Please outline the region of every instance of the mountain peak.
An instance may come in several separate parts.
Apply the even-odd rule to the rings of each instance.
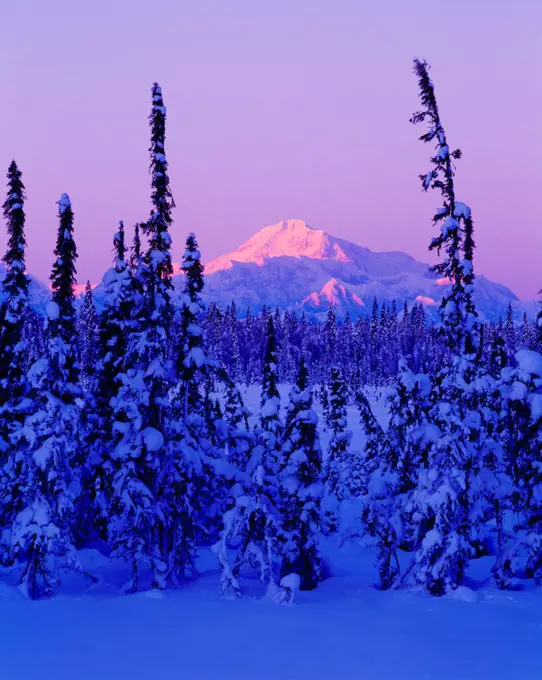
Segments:
[[[245,263],[252,263],[263,266],[268,259],[280,257],[291,257],[298,258],[305,257],[318,260],[331,259],[346,262],[351,261],[339,245],[338,241],[322,230],[316,230],[300,219],[290,219],[281,221],[274,225],[264,227],[236,250],[226,254],[210,262],[206,267],[207,274],[231,268],[234,262]]]
[[[335,237],[325,231],[311,227],[302,219],[288,219],[263,228],[235,250],[212,261],[206,267],[206,294],[212,299],[225,305],[235,299],[239,309],[248,307],[257,312],[264,304],[273,306],[278,305],[281,309],[304,310],[314,318],[325,318],[329,304],[333,304],[338,318],[344,317],[347,312],[354,318],[368,313],[375,299],[390,306],[393,300],[400,309],[405,301],[409,306],[421,303],[434,318],[437,314],[438,306],[450,282],[445,278],[438,278],[429,271],[429,266],[402,252],[375,252],[347,240]],[[511,302],[520,310],[521,304],[507,288],[478,277],[474,285],[475,296],[481,318],[498,318]]]
[[[316,231],[303,220],[299,219],[289,219],[287,220],[283,220],[275,225],[273,226],[279,229],[283,232],[288,232],[293,233],[302,234],[308,231]]]

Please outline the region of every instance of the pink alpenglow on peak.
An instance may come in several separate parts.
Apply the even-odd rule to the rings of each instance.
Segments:
[[[353,293],[352,296],[353,301],[360,306],[365,306],[363,301],[357,294]]]
[[[338,304],[347,297],[346,292],[344,285],[340,284],[336,278],[332,278],[325,284],[321,290],[320,295],[325,296],[330,304]]]
[[[374,252],[365,247],[332,235],[326,231],[313,229],[301,220],[287,220],[260,230],[236,250],[211,261],[206,268],[206,282],[205,293],[208,298],[225,306],[235,299],[238,309],[248,309],[257,314],[263,305],[305,312],[313,318],[325,319],[329,305],[333,304],[338,319],[344,318],[348,312],[352,318],[366,315],[372,307],[374,299],[390,308],[394,301],[398,310],[406,303],[409,309],[413,303],[422,303],[428,314],[436,319],[440,303],[449,280],[432,275],[429,266],[400,251]],[[518,317],[522,312],[521,303],[513,293],[503,286],[491,282],[479,275],[474,284],[474,293],[481,318],[494,319],[503,314],[511,302]],[[359,234],[362,239],[371,224],[359,224]]]
[[[246,263],[252,263],[262,266],[268,259],[282,257],[307,258],[319,260],[329,259],[344,262],[351,261],[344,251],[334,238],[322,230],[315,230],[302,220],[296,219],[282,221],[274,225],[265,227],[258,232],[236,250],[213,260],[206,266],[206,273],[209,274],[232,267],[233,262]]]
[[[332,305],[339,310],[350,307],[352,305],[362,307],[364,303],[358,295],[350,291],[341,283],[336,278],[332,278],[324,284],[319,293],[313,292],[303,300],[302,305],[307,305],[317,307]]]
[[[428,296],[419,295],[416,297],[416,301],[421,303],[427,306],[433,306],[437,304],[435,300],[432,298]]]

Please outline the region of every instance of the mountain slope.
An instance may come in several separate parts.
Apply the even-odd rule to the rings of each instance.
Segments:
[[[430,313],[436,314],[440,301],[449,283],[428,272],[430,267],[401,252],[375,252],[311,227],[300,220],[285,220],[258,232],[236,250],[209,262],[206,267],[206,293],[208,298],[227,305],[234,299],[240,312],[249,305],[252,311],[258,311],[263,304],[289,309],[304,310],[311,317],[322,317],[331,302],[340,317],[348,310],[353,317],[368,314],[375,296],[380,303],[395,300],[399,308],[404,303],[422,302]],[[510,301],[519,312],[524,308],[514,293],[504,286],[491,282],[481,275],[475,282],[475,296],[481,318],[493,319],[504,313]]]

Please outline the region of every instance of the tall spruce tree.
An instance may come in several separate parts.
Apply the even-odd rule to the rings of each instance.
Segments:
[[[397,554],[401,538],[400,525],[397,518],[401,508],[400,499],[398,495],[397,452],[391,439],[392,433],[384,430],[375,417],[367,398],[360,388],[355,396],[360,416],[361,425],[366,437],[365,452],[363,463],[363,482],[358,492],[362,502],[361,509],[362,531],[374,539],[377,545],[377,564],[381,589],[388,589],[395,584],[400,573],[399,562]]]
[[[58,203],[59,227],[55,251],[56,259],[51,273],[52,299],[47,306],[47,355],[45,360],[38,360],[29,372],[33,386],[34,404],[21,432],[20,443],[26,454],[26,464],[21,476],[20,492],[21,508],[14,521],[11,536],[11,555],[22,563],[21,582],[33,598],[49,595],[61,569],[81,570],[75,552],[74,530],[75,524],[75,505],[80,484],[79,459],[79,410],[75,400],[81,393],[77,383],[74,295],[77,251],[73,237],[73,212],[68,195],[64,193]]]
[[[77,386],[79,374],[79,367],[77,363],[75,294],[77,249],[73,236],[74,217],[70,200],[68,194],[63,194],[59,201],[59,227],[55,254],[56,258],[51,275],[52,302],[48,305],[48,335],[50,370],[53,388],[58,394],[62,394],[68,399],[81,392]]]
[[[123,385],[122,380],[131,356],[127,353],[132,344],[130,334],[139,330],[134,278],[127,262],[124,226],[122,220],[113,239],[115,257],[113,266],[104,274],[104,287],[103,310],[99,320],[98,345],[100,359],[96,371],[96,383],[93,418],[85,414],[82,423],[86,426],[85,439],[87,453],[85,463],[87,498],[82,510],[87,532],[95,531],[104,538],[107,533],[113,491],[112,487],[115,464],[112,454],[116,437],[114,411],[112,401]],[[87,403],[87,411],[91,410]]]
[[[318,418],[312,407],[312,391],[308,382],[308,371],[302,358],[296,382],[291,391],[285,426],[283,444],[281,450],[280,479],[282,523],[281,529],[282,553],[281,579],[290,574],[295,573],[300,577],[301,588],[307,590],[314,589],[322,578],[322,565],[318,547],[318,536],[321,524],[321,499],[323,494],[322,475],[322,456],[317,428]]]
[[[283,429],[283,425],[280,415],[280,394],[278,388],[278,370],[277,345],[274,322],[272,316],[268,316],[267,321],[266,347],[262,375],[262,386],[260,404],[260,418],[259,439],[264,448],[264,466],[269,474],[276,475],[278,469],[280,445]]]
[[[355,480],[350,478],[354,472],[349,464],[351,459],[351,454],[349,450],[350,441],[352,434],[347,428],[346,395],[346,385],[340,371],[337,367],[332,367],[330,374],[329,395],[329,428],[330,438],[325,468],[325,476],[327,493],[340,501],[349,496],[350,483],[355,484]]]
[[[98,471],[101,467],[102,459],[100,448],[100,434],[102,430],[98,406],[99,362],[100,353],[99,342],[99,320],[94,301],[91,284],[87,281],[84,298],[79,310],[77,325],[77,332],[80,385],[83,389],[83,405],[80,416],[79,431],[80,452],[78,458],[80,468],[82,491],[77,506],[77,538],[80,543],[86,543],[94,534],[96,527],[96,498],[102,496],[101,480]],[[103,518],[100,523],[101,536],[105,537],[104,528],[105,524]],[[98,510],[103,515],[104,511],[103,507]]]
[[[430,425],[438,428],[438,434],[427,456],[427,471],[418,475],[418,488],[412,492],[414,501],[427,529],[420,541],[416,559],[415,576],[431,593],[440,594],[457,587],[461,582],[467,565],[474,552],[473,544],[481,523],[484,450],[487,433],[485,420],[492,416],[479,410],[480,367],[477,363],[477,322],[473,299],[474,272],[473,267],[473,222],[470,208],[456,199],[453,161],[461,157],[460,150],[450,150],[441,120],[434,89],[426,63],[415,59],[414,68],[418,81],[423,109],[412,116],[411,123],[427,122],[430,129],[419,138],[426,143],[434,143],[437,149],[431,159],[432,169],[420,177],[423,190],[436,189],[442,194],[443,205],[435,214],[433,221],[440,226],[440,233],[431,242],[430,249],[445,253],[443,261],[433,267],[433,271],[451,283],[440,307],[440,335],[455,358],[438,372],[432,387]]]
[[[16,440],[30,406],[30,384],[27,377],[28,347],[24,334],[25,318],[27,313],[29,280],[25,272],[25,216],[24,209],[25,195],[21,172],[13,160],[8,169],[8,191],[3,207],[3,214],[6,221],[8,236],[7,250],[3,259],[6,266],[6,274],[2,284],[4,299],[0,306],[0,531],[9,528],[19,503],[19,480],[25,462]],[[4,541],[0,534],[0,545]]]
[[[104,307],[100,318],[99,341],[101,360],[98,390],[101,414],[104,424],[107,429],[111,414],[111,398],[117,393],[120,386],[119,375],[124,371],[131,331],[138,331],[138,320],[135,313],[137,308],[135,298],[134,277],[126,259],[127,251],[125,240],[124,223],[121,221],[113,239],[114,256],[114,265],[106,273],[104,277],[105,294],[103,303]],[[141,256],[137,256],[138,262]]]
[[[234,464],[238,469],[242,470],[246,469],[251,447],[251,442],[249,422],[249,412],[244,403],[240,390],[233,380],[226,375],[225,416],[228,427],[228,460]]]
[[[498,427],[504,449],[504,469],[511,484],[507,494],[501,494],[500,502],[514,519],[514,532],[506,542],[501,541],[493,571],[498,587],[510,588],[519,574],[534,578],[538,584],[542,584],[542,355],[529,349],[521,349],[514,357],[514,367],[507,367],[503,370],[498,384],[499,412]]]
[[[470,208],[456,199],[454,178],[455,174],[454,161],[461,158],[461,150],[450,150],[442,122],[427,63],[416,59],[414,63],[414,71],[418,79],[420,97],[423,108],[412,116],[411,122],[415,124],[427,122],[430,129],[419,138],[422,142],[435,144],[437,152],[431,157],[432,169],[424,175],[420,175],[423,190],[436,189],[442,194],[443,206],[437,210],[433,218],[434,224],[440,226],[440,233],[432,239],[429,250],[445,251],[445,257],[441,263],[433,266],[432,270],[450,283],[449,291],[443,297],[440,308],[442,335],[451,350],[462,355],[472,355],[476,317],[472,297],[472,287],[474,274],[472,265],[474,245],[473,236],[473,222]]]
[[[3,205],[3,213],[6,223],[8,235],[8,245],[3,260],[6,267],[6,274],[2,283],[3,291],[3,300],[0,306],[0,468],[8,447],[10,434],[21,423],[25,410],[20,408],[28,394],[29,387],[25,371],[26,358],[23,331],[28,300],[29,280],[25,272],[25,189],[22,179],[22,174],[13,160],[8,169],[7,197]]]
[[[181,344],[177,352],[177,370],[178,382],[172,393],[172,415],[168,437],[170,441],[169,480],[167,484],[172,495],[173,525],[171,565],[171,578],[176,580],[194,569],[197,536],[208,519],[206,515],[213,503],[216,480],[207,458],[211,447],[208,428],[209,414],[205,411],[213,408],[212,400],[206,399],[199,387],[204,383],[208,367],[208,360],[205,351],[201,317],[204,308],[201,296],[204,284],[200,251],[194,234],[190,234],[187,239],[182,265],[185,276],[184,288],[181,300],[180,321]]]
[[[153,587],[165,588],[172,572],[171,554],[172,510],[168,491],[164,482],[169,456],[166,438],[170,413],[168,394],[171,384],[171,371],[168,359],[168,350],[172,313],[171,293],[172,289],[171,238],[168,230],[172,223],[171,212],[174,204],[169,185],[168,167],[165,151],[165,134],[166,112],[160,87],[155,83],[152,88],[150,165],[152,191],[151,195],[152,209],[149,220],[141,226],[148,239],[148,249],[142,257],[138,228],[136,228],[132,264],[136,292],[142,291],[142,304],[138,308],[139,328],[130,334],[125,372],[120,376],[121,387],[111,402],[115,420],[113,427],[115,438],[112,456],[115,460],[113,511],[110,524],[110,534],[114,552],[132,563],[131,591],[138,589],[141,564],[146,560],[150,561]]]
[[[513,314],[512,304],[510,302],[507,309],[507,314],[505,328],[505,343],[508,363],[513,364],[515,354],[517,350],[517,334]]]
[[[78,350],[78,357],[81,376],[85,383],[89,383],[96,374],[96,367],[99,354],[98,350],[99,338],[99,320],[94,301],[94,298],[90,281],[87,281],[83,301],[79,313],[77,324]]]
[[[150,116],[151,141],[150,152],[151,161],[150,166],[152,191],[151,196],[152,208],[149,220],[141,225],[148,240],[148,248],[142,259],[145,267],[144,274],[144,307],[142,337],[139,344],[142,360],[146,364],[145,379],[150,395],[150,402],[147,411],[149,425],[159,430],[163,430],[166,413],[166,397],[170,384],[167,357],[169,330],[172,318],[171,294],[173,287],[171,277],[173,272],[171,258],[171,238],[169,230],[172,223],[171,210],[175,206],[169,183],[168,166],[165,149],[166,108],[163,101],[161,88],[156,82],[152,88],[152,108]]]
[[[177,373],[182,392],[179,398],[182,400],[180,416],[185,422],[190,413],[202,408],[201,396],[198,387],[199,382],[198,375],[207,371],[207,360],[203,345],[203,333],[200,323],[204,308],[201,295],[204,286],[201,254],[194,234],[190,234],[187,239],[182,267],[186,277],[181,303],[181,346],[177,354]]]

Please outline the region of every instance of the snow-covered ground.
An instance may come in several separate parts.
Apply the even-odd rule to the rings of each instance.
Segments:
[[[119,589],[125,575],[117,574],[116,584],[62,594],[49,601],[30,602],[5,585],[0,591],[0,677],[4,680],[297,680],[311,679],[356,680],[486,680],[509,679],[536,680],[542,677],[542,594],[534,592],[501,593],[489,585],[460,593],[463,599],[435,598],[403,591],[381,592],[374,587],[373,551],[352,545],[339,549],[330,542],[323,547],[332,574],[315,592],[299,593],[294,606],[280,606],[267,599],[257,579],[244,580],[246,595],[240,600],[220,597],[219,574],[214,555],[206,549],[200,559],[201,577],[175,591],[122,594]],[[84,560],[88,566],[107,568],[99,554],[88,550]],[[110,567],[108,577],[116,581]]]
[[[382,592],[375,588],[374,550],[351,542],[340,548],[335,539],[325,539],[322,548],[329,573],[327,579],[314,592],[298,593],[294,606],[279,606],[268,598],[254,573],[243,579],[244,596],[240,599],[221,597],[217,560],[208,548],[202,551],[199,561],[200,577],[171,592],[149,591],[127,596],[121,590],[129,574],[123,566],[105,559],[98,551],[86,550],[81,558],[88,570],[104,578],[90,588],[78,579],[67,581],[51,601],[27,601],[18,591],[0,580],[0,680],[278,680],[425,680],[495,680],[506,679],[537,680],[542,678],[542,589],[502,593],[479,575],[490,570],[478,561],[469,574],[468,586],[457,591],[454,597],[435,598],[409,591]],[[349,411],[349,423],[356,431],[354,442],[361,442],[355,409]],[[250,388],[246,397],[249,407],[257,404],[258,390]]]

